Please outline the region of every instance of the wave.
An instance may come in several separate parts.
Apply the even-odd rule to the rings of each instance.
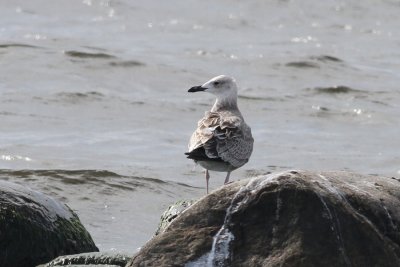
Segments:
[[[327,55],[320,55],[316,56],[309,56],[306,60],[302,60],[289,62],[285,64],[286,67],[305,68],[320,68],[321,66],[319,63],[325,64],[330,63],[334,64],[337,63],[341,63],[345,62],[341,59],[333,56]],[[344,65],[342,64],[341,64],[339,65]]]
[[[67,99],[65,100],[70,100],[87,99],[98,100],[102,98],[104,98],[104,94],[95,91],[91,91],[89,92],[61,92],[56,94],[57,97]]]
[[[89,185],[94,186],[107,187],[119,190],[124,190],[133,191],[143,187],[152,190],[158,190],[162,188],[167,189],[167,187],[173,187],[198,188],[179,182],[180,183],[149,177],[132,176],[122,175],[106,170],[65,170],[61,169],[41,170],[34,170],[26,169],[22,170],[0,169],[0,179],[7,180],[28,180],[31,182],[37,181],[50,180],[55,183],[60,183],[64,185]]]
[[[320,66],[316,63],[308,61],[295,61],[293,62],[289,62],[284,65],[288,67],[305,68],[320,68]]]
[[[366,93],[365,91],[357,89],[342,85],[338,86],[334,86],[322,87],[316,87],[311,90],[313,90],[318,93],[329,94],[334,94],[353,93]]]
[[[99,52],[93,52],[95,53],[90,52],[86,52],[74,50],[70,50],[68,51],[64,51],[64,54],[70,57],[75,58],[82,58],[80,59],[88,58],[105,59],[109,59],[116,58],[116,56],[110,54]]]
[[[127,60],[123,61],[113,61],[109,63],[110,66],[115,67],[125,67],[123,68],[136,67],[145,66],[145,63],[139,61],[133,60]]]
[[[26,44],[20,43],[7,43],[5,44],[0,44],[0,48],[36,48],[34,49],[38,48],[42,48],[41,47],[33,45]]]

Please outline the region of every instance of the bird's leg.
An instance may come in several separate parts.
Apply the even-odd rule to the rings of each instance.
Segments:
[[[232,172],[227,172],[227,174],[224,184],[225,185],[229,183],[230,173]]]
[[[205,174],[206,182],[207,193],[208,195],[209,187],[209,179],[210,177],[209,172],[206,168]]]

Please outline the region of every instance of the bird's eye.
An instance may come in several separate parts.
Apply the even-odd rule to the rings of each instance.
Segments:
[[[214,87],[215,86],[217,86],[221,83],[218,81],[217,81],[213,82]]]

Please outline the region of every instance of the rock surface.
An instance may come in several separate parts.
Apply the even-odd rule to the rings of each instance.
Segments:
[[[344,172],[322,172],[288,171],[236,182],[223,187],[199,200],[175,219],[163,233],[153,238],[131,260],[127,266],[277,266],[381,266],[400,266],[400,181],[394,178],[367,176]]]
[[[84,253],[73,255],[61,256],[57,258],[46,264],[38,266],[39,267],[67,266],[91,266],[106,267],[104,266],[113,267],[122,267],[126,265],[128,261],[131,257],[131,255],[127,255],[118,253],[113,253],[95,252],[93,253]]]
[[[49,261],[60,255],[71,254],[94,251],[98,251],[90,235],[82,225],[77,215],[67,206],[39,192],[8,182],[0,181],[0,267],[25,267],[35,266]]]
[[[172,221],[178,217],[181,213],[191,206],[194,202],[193,200],[183,200],[175,203],[169,206],[166,211],[162,214],[158,228],[156,231],[155,235],[157,235],[163,232],[170,225]]]

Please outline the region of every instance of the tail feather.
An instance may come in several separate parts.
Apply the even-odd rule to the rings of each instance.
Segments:
[[[184,154],[188,157],[187,158],[197,161],[218,161],[223,162],[223,160],[222,159],[218,157],[214,158],[211,158],[206,155],[205,150],[203,147],[199,147],[199,148],[192,150],[194,151],[187,152]]]

